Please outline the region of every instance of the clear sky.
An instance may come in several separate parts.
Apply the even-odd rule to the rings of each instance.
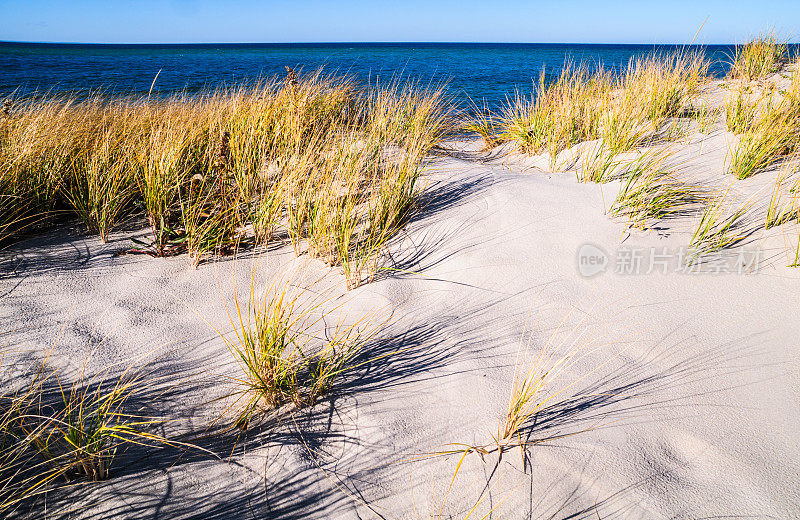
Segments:
[[[554,0],[550,1],[496,0],[344,0],[338,1],[300,0],[0,0],[0,40],[25,41],[128,43],[401,41],[625,43],[689,43],[704,19],[709,18],[698,38],[698,43],[736,43],[764,28],[775,28],[796,42],[800,33],[800,0]]]

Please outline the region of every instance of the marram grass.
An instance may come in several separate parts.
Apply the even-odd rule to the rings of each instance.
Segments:
[[[704,102],[692,112],[698,123],[698,131],[703,134],[710,134],[718,122],[720,114],[719,111],[709,106],[708,102]]]
[[[731,68],[731,76],[749,81],[763,79],[768,75],[779,71],[788,58],[788,46],[786,41],[781,40],[775,32],[768,32],[753,38],[745,44],[736,47]]]
[[[489,150],[500,144],[502,141],[499,135],[500,131],[500,119],[488,107],[484,101],[483,106],[478,106],[474,101],[470,100],[469,110],[471,114],[462,121],[461,126],[465,131],[477,133],[481,138],[483,142],[483,150]]]
[[[650,228],[660,220],[695,210],[708,198],[701,189],[678,179],[665,162],[667,158],[664,154],[645,154],[629,167],[621,189],[610,210],[612,216],[626,219],[629,227],[643,229]]]
[[[800,179],[797,175],[800,170],[797,163],[789,163],[782,167],[776,179],[767,209],[765,220],[765,228],[769,229],[800,218],[800,183]]]
[[[0,242],[12,240],[53,214],[77,216],[103,240],[129,215],[144,215],[151,233],[139,243],[139,250],[159,257],[188,252],[192,266],[225,251],[234,251],[248,232],[261,244],[276,238],[280,228],[285,227],[298,253],[308,252],[344,269],[351,286],[364,282],[378,263],[383,246],[408,217],[418,195],[417,182],[427,153],[453,128],[452,105],[441,90],[396,82],[384,87],[358,87],[351,79],[314,73],[294,74],[293,82],[274,80],[191,95],[182,93],[163,98],[106,97],[99,94],[82,99],[57,97],[14,100],[0,122]]]
[[[236,416],[236,425],[243,429],[260,416],[275,412],[286,404],[299,408],[314,405],[319,398],[331,390],[344,373],[353,368],[353,361],[366,343],[379,329],[369,315],[349,323],[341,304],[335,304],[330,296],[314,287],[306,289],[301,286],[299,277],[279,276],[263,289],[258,289],[254,270],[251,278],[247,300],[243,301],[234,292],[234,309],[229,314],[232,334],[219,333],[239,367],[239,375],[234,380],[237,387],[234,392],[235,402],[232,406]]]
[[[699,87],[707,79],[708,63],[698,54],[683,51],[668,55],[655,54],[630,60],[624,75],[600,68],[591,70],[587,67],[567,63],[560,75],[554,82],[547,84],[543,73],[536,92],[532,97],[516,96],[508,103],[500,122],[499,139],[516,143],[521,152],[532,155],[547,152],[551,159],[551,167],[555,168],[558,154],[583,141],[602,139],[604,147],[614,154],[630,151],[660,133],[670,120],[688,112]]]
[[[11,376],[13,368],[3,364],[0,352],[0,367],[3,387],[0,391],[0,514],[7,514],[55,490],[72,487],[88,481],[104,480],[111,477],[116,455],[132,445],[162,447],[166,444],[190,446],[179,442],[173,442],[153,432],[153,426],[164,421],[136,414],[131,403],[132,396],[146,389],[152,383],[129,369],[118,376],[105,379],[106,372],[94,377],[85,377],[83,371],[74,382],[66,384],[57,371],[48,366],[46,358],[32,374],[23,374],[16,379]]]
[[[691,238],[689,246],[691,251],[690,263],[696,262],[706,255],[717,253],[734,246],[745,240],[746,234],[743,228],[745,218],[751,207],[750,203],[733,209],[726,203],[728,191],[717,194],[706,207],[703,212],[700,221]]]
[[[800,141],[800,113],[793,108],[788,100],[785,98],[776,104],[769,103],[762,108],[762,112],[739,137],[739,143],[732,149],[730,167],[729,171],[739,179],[745,179],[769,167],[795,151]]]
[[[755,120],[758,107],[757,103],[751,99],[752,95],[741,88],[737,90],[736,95],[729,100],[726,104],[725,120],[727,130],[736,134],[741,134],[750,129]]]

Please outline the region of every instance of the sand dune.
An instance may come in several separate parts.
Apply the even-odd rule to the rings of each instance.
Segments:
[[[78,489],[69,497],[69,518],[465,518],[477,503],[475,518],[575,518],[791,518],[800,515],[798,398],[800,371],[798,359],[800,271],[786,267],[785,229],[758,230],[718,266],[703,264],[698,272],[678,271],[698,214],[667,220],[657,230],[631,231],[605,214],[620,184],[579,184],[573,172],[530,172],[537,160],[480,151],[474,142],[455,142],[430,163],[423,208],[390,247],[393,271],[381,271],[376,280],[347,293],[342,275],[317,261],[294,257],[290,245],[265,253],[228,258],[189,271],[184,260],[116,254],[132,233],[121,230],[105,245],[81,232],[58,229],[16,246],[2,261],[0,316],[13,325],[12,344],[25,345],[19,367],[53,347],[53,365],[77,372],[90,349],[88,372],[140,358],[163,382],[140,403],[177,419],[161,427],[169,435],[203,432],[224,409],[225,377],[236,374],[228,352],[211,325],[228,332],[232,284],[245,293],[253,268],[263,280],[292,268],[330,288],[350,317],[372,312],[389,321],[363,355],[371,361],[347,375],[345,384],[314,407],[275,424],[193,440],[209,452],[170,450],[124,452],[112,480]],[[549,341],[556,352],[578,345],[584,347],[552,389],[564,390],[523,432],[529,440],[544,440],[526,451],[467,455],[453,480],[461,455],[434,455],[457,445],[489,445],[498,431],[520,359],[535,355]],[[672,158],[683,174],[697,182],[733,183],[722,177],[729,133],[688,134]],[[744,199],[775,180],[768,172],[735,185]],[[586,255],[605,256],[605,269],[598,270],[583,262]],[[56,494],[49,498],[52,510],[65,505]]]

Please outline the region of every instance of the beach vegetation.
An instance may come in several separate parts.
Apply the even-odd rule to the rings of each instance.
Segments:
[[[454,129],[453,108],[443,89],[396,81],[384,86],[360,86],[347,77],[292,71],[290,79],[275,79],[194,94],[179,93],[163,97],[108,96],[98,92],[81,98],[52,96],[15,100],[0,121],[0,237],[7,243],[47,216],[77,216],[104,241],[123,217],[144,215],[151,233],[137,238],[133,251],[159,256],[188,253],[192,266],[217,255],[236,251],[250,232],[259,245],[271,241],[283,226],[298,253],[307,253],[343,268],[352,287],[370,278],[384,246],[409,217],[421,187],[417,181],[429,151]]]
[[[727,130],[736,134],[741,134],[750,129],[756,119],[758,104],[751,99],[751,93],[747,92],[743,88],[739,88],[735,95],[728,100],[726,104],[725,120]]]
[[[609,212],[612,216],[626,219],[630,228],[648,229],[661,219],[676,216],[697,209],[707,198],[704,192],[697,187],[680,180],[665,163],[666,158],[664,154],[645,154],[629,167],[620,190]]]
[[[469,115],[465,117],[461,125],[462,129],[468,132],[473,132],[479,135],[482,140],[484,150],[490,150],[500,144],[502,140],[499,135],[501,131],[501,123],[500,119],[493,110],[489,109],[485,101],[480,106],[470,99]]]
[[[775,182],[766,213],[765,228],[769,229],[800,218],[800,178],[796,177],[800,170],[797,163],[788,163],[781,168]]]
[[[345,372],[353,368],[353,361],[376,330],[368,316],[349,323],[340,303],[335,305],[324,290],[305,289],[292,277],[278,277],[263,290],[257,289],[255,271],[252,275],[246,302],[234,293],[234,309],[229,314],[232,334],[219,333],[240,369],[233,381],[237,387],[231,407],[235,412],[237,427],[246,429],[253,419],[272,413],[287,405],[297,408],[312,406],[335,385]]]
[[[624,161],[620,158],[613,151],[609,149],[603,141],[595,141],[593,144],[586,145],[581,156],[580,166],[576,170],[576,175],[579,182],[589,182],[602,183],[610,181],[619,174],[620,166]]]
[[[556,81],[547,84],[546,76],[542,74],[536,92],[530,97],[516,95],[508,104],[503,112],[501,138],[515,143],[521,152],[532,155],[548,152],[553,168],[559,153],[583,141],[602,139],[605,149],[614,154],[628,152],[662,134],[675,118],[679,118],[690,111],[692,100],[708,74],[708,62],[699,54],[687,50],[668,55],[656,54],[631,59],[622,74],[600,67],[593,68],[567,63]]]
[[[750,81],[762,79],[773,73],[780,71],[783,65],[787,62],[789,49],[786,41],[781,39],[774,31],[769,31],[753,38],[744,44],[736,47],[733,57],[730,75],[734,78]]]
[[[698,123],[698,132],[705,134],[709,134],[714,129],[718,122],[720,117],[720,113],[719,110],[712,108],[707,102],[703,102],[694,110],[693,115]]]
[[[745,179],[773,165],[794,152],[800,142],[800,107],[794,107],[790,99],[784,97],[779,101],[775,102],[769,101],[761,107],[761,112],[743,133],[739,137],[739,142],[732,148],[729,172],[740,179]]]
[[[127,369],[121,375],[104,380],[101,376],[84,377],[84,369],[72,383],[67,384],[56,369],[49,367],[46,359],[31,373],[12,377],[13,366],[3,366],[3,387],[0,393],[0,512],[9,513],[23,504],[53,490],[73,486],[82,482],[104,480],[110,477],[117,454],[129,447],[147,445],[158,447],[171,442],[153,431],[152,427],[162,421],[137,414],[131,405],[131,398],[150,384],[144,378]]]
[[[732,210],[726,201],[728,191],[717,193],[706,206],[701,216],[699,223],[692,236],[689,245],[691,253],[690,262],[694,262],[706,255],[722,251],[740,243],[745,240],[746,234],[743,228],[746,217],[752,204],[746,204]]]

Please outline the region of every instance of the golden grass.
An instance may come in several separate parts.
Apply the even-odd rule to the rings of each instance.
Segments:
[[[599,144],[583,149],[582,170],[577,172],[579,180],[601,182],[610,179],[623,162],[618,155],[661,140],[673,140],[686,133],[682,118],[691,116],[698,120],[700,132],[707,133],[716,125],[718,113],[705,102],[695,108],[700,87],[708,80],[708,62],[696,52],[680,51],[670,55],[651,55],[631,60],[623,74],[614,74],[602,69],[591,72],[588,68],[568,63],[554,82],[547,84],[542,74],[536,94],[529,98],[518,95],[509,102],[501,119],[499,133],[489,138],[515,142],[520,151],[527,154],[549,153],[551,169],[557,169],[560,153],[581,142],[598,140]],[[749,85],[742,85],[725,105],[725,123],[728,130],[739,135],[739,141],[730,151],[730,173],[741,179],[749,177],[778,163],[795,152],[800,142],[800,61],[797,62],[788,89],[779,91],[770,83],[757,95]],[[738,48],[732,71],[735,77],[763,77],[760,71],[775,70],[787,58],[787,47],[773,35],[766,35]]]
[[[14,239],[32,220],[56,210],[81,217],[88,229],[105,240],[119,220],[141,208],[152,231],[140,249],[157,256],[189,252],[191,265],[220,252],[232,250],[246,232],[262,243],[271,241],[279,227],[286,227],[299,254],[305,251],[345,267],[351,286],[358,285],[378,262],[381,248],[408,216],[417,195],[417,182],[426,154],[452,129],[451,106],[441,90],[396,82],[385,87],[361,88],[348,79],[316,73],[294,76],[293,82],[274,80],[194,95],[178,94],[163,99],[92,96],[86,99],[52,97],[17,100],[0,122],[0,240]]]
[[[733,149],[731,153],[730,173],[741,179],[747,178],[769,167],[794,152],[800,142],[800,106],[796,106],[789,97],[784,97],[778,102],[768,101],[761,109],[761,113],[748,125],[740,137],[739,142]]]
[[[532,356],[528,354],[532,335],[524,341],[515,364],[515,375],[510,389],[508,405],[499,423],[497,432],[492,434],[492,443],[482,445],[462,444],[450,444],[447,449],[429,454],[427,456],[438,456],[461,455],[453,476],[454,481],[463,462],[469,454],[476,453],[483,457],[492,454],[501,455],[511,450],[519,449],[523,455],[523,468],[526,463],[525,452],[536,445],[587,431],[592,428],[534,438],[531,429],[538,415],[576,396],[576,386],[612,361],[612,355],[600,363],[592,366],[575,379],[567,375],[603,346],[598,340],[597,331],[587,325],[587,317],[583,318],[572,330],[564,331],[563,327],[568,315],[546,342]]]
[[[241,301],[238,294],[234,292],[234,310],[228,313],[233,333],[227,335],[217,330],[240,369],[240,376],[233,379],[238,387],[234,394],[236,400],[231,406],[236,416],[236,425],[244,430],[254,418],[275,411],[288,404],[298,408],[314,405],[317,399],[329,391],[344,372],[353,368],[352,362],[364,345],[379,330],[368,315],[349,323],[342,309],[344,303],[334,304],[327,291],[316,288],[304,289],[295,277],[278,276],[261,292],[257,287],[255,270],[251,277],[247,301]]]
[[[622,187],[609,212],[612,216],[626,218],[629,228],[649,229],[659,220],[691,210],[706,201],[707,197],[703,191],[676,178],[675,174],[665,163],[668,155],[661,153],[649,153],[643,155],[629,166]]]
[[[736,96],[731,98],[726,104],[726,126],[727,130],[736,134],[741,134],[750,129],[756,119],[756,115],[758,108],[757,102],[753,101],[751,93],[745,90],[745,88],[738,88]]]
[[[709,106],[708,102],[703,102],[700,106],[695,109],[693,114],[698,123],[698,132],[705,134],[710,134],[718,122],[720,115],[719,111]]]
[[[746,237],[742,229],[744,218],[753,203],[748,203],[741,207],[732,210],[726,202],[728,191],[718,193],[704,209],[701,219],[690,240],[690,247],[691,253],[690,262],[694,262],[706,255],[719,252],[742,242]]]
[[[56,489],[74,485],[81,482],[109,479],[116,454],[130,445],[171,444],[170,440],[149,431],[153,424],[162,422],[130,412],[129,399],[150,384],[129,369],[107,383],[99,377],[87,378],[83,372],[69,385],[64,385],[57,370],[49,368],[46,358],[35,372],[15,379],[12,375],[13,367],[0,365],[3,387],[0,393],[0,512],[11,512],[25,502]]]
[[[588,68],[567,63],[556,81],[548,85],[545,80],[545,73],[541,75],[537,91],[532,98],[525,98],[518,95],[506,108],[501,125],[503,139],[515,142],[523,153],[536,154],[547,151],[554,162],[559,152],[569,148],[582,141],[594,139],[599,133],[600,97],[609,90],[611,81],[610,75],[602,71],[592,74]]]
[[[616,75],[602,68],[592,71],[587,67],[567,63],[556,81],[547,85],[543,73],[536,93],[530,99],[519,95],[509,102],[502,117],[500,139],[515,142],[522,153],[529,154],[549,153],[552,167],[556,168],[558,154],[580,142],[601,139],[605,148],[613,154],[629,151],[660,132],[670,119],[681,116],[691,108],[691,102],[701,84],[707,79],[708,62],[697,53],[682,51],[671,55],[653,54],[631,60],[624,74]]]
[[[776,180],[767,210],[765,224],[766,229],[781,225],[796,219],[800,218],[800,179],[797,174],[800,172],[800,165],[797,163],[788,163],[781,168]]]
[[[470,100],[469,109],[471,115],[464,118],[460,125],[463,130],[476,133],[480,136],[483,142],[483,150],[489,150],[502,143],[502,141],[499,135],[500,119],[494,112],[490,110],[484,101],[483,105],[479,106],[472,100]]]
[[[592,145],[588,145],[584,148],[581,158],[580,167],[576,168],[576,176],[579,182],[588,182],[603,183],[611,180],[620,173],[621,167],[625,161],[621,159],[611,150],[606,145],[603,141],[598,141]]]
[[[800,140],[800,69],[795,65],[787,90],[778,90],[775,84],[769,82],[757,96],[750,86],[740,86],[735,96],[729,99],[726,105],[726,125],[728,130],[739,135],[739,142],[730,149],[731,160],[729,172],[740,179],[747,178],[773,166],[797,151]]]
[[[753,38],[745,44],[736,47],[731,68],[731,76],[749,81],[763,79],[775,72],[779,71],[788,58],[788,44],[773,31],[769,31]]]

